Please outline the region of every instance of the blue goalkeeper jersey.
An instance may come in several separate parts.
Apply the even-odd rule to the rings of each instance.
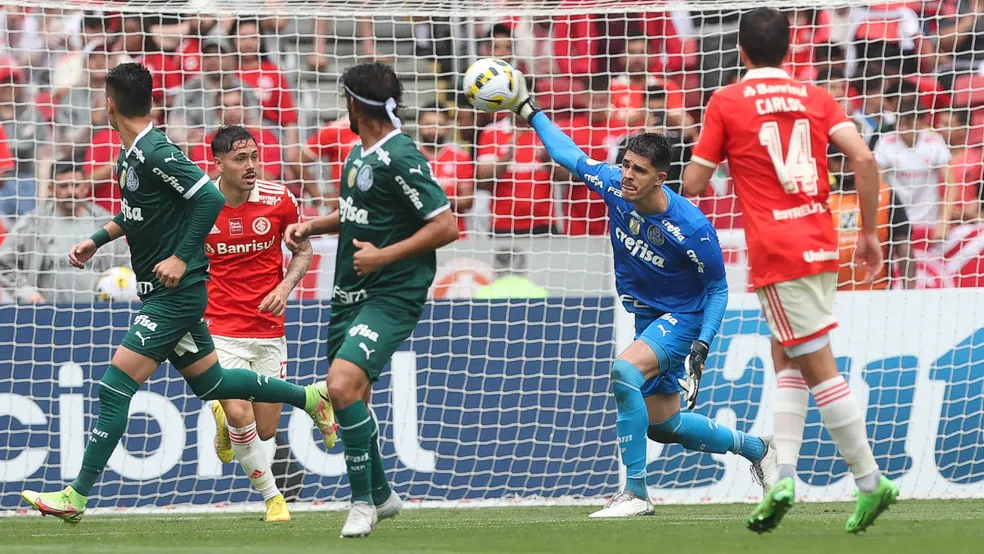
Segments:
[[[619,167],[589,159],[544,113],[536,113],[531,122],[552,158],[575,175],[607,204],[609,212],[609,230],[614,253],[614,268],[617,291],[624,306],[630,313],[650,317],[668,313],[703,314],[700,339],[710,343],[720,326],[727,303],[727,285],[723,257],[716,231],[703,213],[687,199],[664,187],[668,202],[667,210],[658,214],[640,214],[633,204],[622,199],[621,185],[622,171]]]

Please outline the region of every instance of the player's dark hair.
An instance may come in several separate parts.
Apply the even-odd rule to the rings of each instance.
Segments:
[[[827,67],[820,70],[816,79],[816,83],[824,83],[843,80],[845,75],[842,69],[835,67]]]
[[[496,37],[507,37],[511,39],[513,36],[512,26],[502,23],[498,23],[492,26],[489,36],[490,40]]]
[[[401,105],[403,87],[395,71],[391,66],[378,62],[358,64],[350,67],[342,74],[342,84],[346,90],[346,96],[350,96],[349,91],[360,97],[378,102],[383,104],[389,98],[393,98],[397,106],[397,113]],[[353,98],[365,115],[371,119],[382,121],[389,121],[389,116],[384,106],[370,105]]]
[[[647,104],[652,101],[659,100],[666,100],[666,91],[665,87],[659,84],[653,84],[648,86],[645,93],[645,99]]]
[[[265,41],[263,40],[264,36],[263,28],[259,17],[252,16],[238,17],[232,21],[228,35],[232,37],[239,36],[239,29],[245,25],[254,25],[257,30],[257,34],[259,38],[259,48],[258,55],[260,59],[265,61],[268,55]]]
[[[670,167],[672,159],[672,149],[669,143],[663,135],[658,133],[647,132],[634,135],[629,138],[625,145],[625,152],[631,152],[649,160],[657,172],[662,171],[668,171]]]
[[[58,160],[53,164],[52,173],[53,176],[56,180],[59,176],[63,176],[67,174],[73,174],[77,172],[81,172],[84,167],[72,158],[63,158]]]
[[[215,133],[211,142],[211,147],[213,155],[217,156],[231,152],[237,144],[244,142],[257,142],[255,138],[246,127],[239,125],[221,126]]]
[[[901,97],[898,107],[898,118],[910,120],[916,119],[920,116],[919,109],[918,98],[914,95],[906,95]]]
[[[106,77],[106,87],[108,95],[113,98],[117,110],[123,117],[132,118],[150,115],[152,107],[153,78],[149,70],[141,64],[132,62],[121,64],[110,70]]]
[[[744,51],[750,62],[757,66],[776,67],[780,66],[787,53],[789,45],[789,23],[786,15],[773,8],[760,7],[743,14],[740,20],[738,37],[740,46]]]

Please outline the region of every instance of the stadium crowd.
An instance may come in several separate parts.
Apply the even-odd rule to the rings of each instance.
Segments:
[[[649,2],[625,1],[625,12],[458,21],[439,17],[378,20],[234,17],[203,11],[193,16],[129,14],[107,0],[72,9],[46,9],[8,5],[0,8],[0,284],[24,302],[47,299],[24,273],[43,273],[52,263],[24,253],[38,251],[41,236],[71,231],[60,219],[85,219],[85,227],[119,209],[114,173],[120,142],[106,122],[102,81],[108,69],[125,60],[141,61],[155,74],[155,119],[191,159],[212,173],[210,137],[221,124],[245,124],[259,139],[262,178],[285,182],[302,201],[307,216],[331,210],[344,159],[357,139],[337,102],[326,102],[325,90],[337,95],[337,75],[356,60],[377,59],[396,64],[415,100],[402,111],[432,162],[434,175],[447,190],[466,233],[604,235],[607,228],[605,205],[552,162],[532,131],[507,112],[494,115],[475,112],[458,91],[461,74],[472,56],[496,56],[512,63],[529,77],[539,102],[591,157],[616,162],[622,141],[642,129],[655,129],[673,138],[676,162],[667,182],[675,190],[700,130],[701,110],[715,89],[742,78],[736,45],[738,12],[660,11]],[[883,238],[891,267],[875,287],[984,286],[984,226],[981,222],[984,160],[984,0],[939,0],[918,2],[876,2],[867,7],[789,11],[792,49],[785,68],[796,78],[826,87],[843,105],[873,149],[883,173]],[[841,156],[831,155],[832,221],[841,230],[846,261],[859,216],[852,192],[853,176]],[[720,229],[741,229],[743,222],[725,166],[714,176],[712,196],[695,200]],[[63,181],[66,176],[85,184],[70,189]],[[582,4],[582,0],[562,0],[558,6]],[[504,13],[515,2],[500,0]]]

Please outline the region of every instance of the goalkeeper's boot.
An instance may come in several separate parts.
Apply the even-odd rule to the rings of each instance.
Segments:
[[[265,501],[266,507],[266,512],[264,517],[264,521],[269,522],[282,522],[289,521],[291,517],[287,507],[285,499],[283,495],[277,495]]]
[[[395,491],[391,491],[391,493],[387,500],[381,504],[376,506],[376,513],[379,521],[396,517],[401,512],[403,503],[400,497]]]
[[[375,507],[363,501],[359,501],[352,504],[341,532],[340,538],[352,538],[368,536],[378,521],[377,511]]]
[[[54,516],[70,524],[76,524],[80,522],[85,512],[86,497],[81,496],[69,486],[59,492],[43,493],[27,490],[22,491],[22,497],[44,516]]]
[[[312,418],[323,436],[326,449],[330,449],[334,446],[337,436],[336,432],[338,428],[332,406],[327,393],[327,384],[324,380],[319,382],[305,387],[307,398],[305,410]]]
[[[747,521],[746,525],[751,530],[759,534],[772,531],[778,526],[784,516],[793,506],[795,502],[794,480],[789,476],[778,481],[766,494],[763,500],[755,509]]]
[[[234,459],[235,455],[233,450],[228,428],[225,414],[220,401],[212,401],[211,408],[216,426],[216,433],[214,441],[214,448],[219,460],[223,463],[229,463]]]
[[[759,461],[752,464],[750,468],[753,480],[763,487],[763,494],[767,494],[778,479],[778,474],[777,453],[772,436],[760,437],[765,443],[767,448],[764,457]]]
[[[876,490],[870,493],[858,493],[855,513],[850,517],[845,526],[845,530],[849,533],[858,533],[864,531],[874,523],[877,517],[891,505],[896,503],[899,492],[898,486],[882,475]]]
[[[654,508],[648,498],[641,498],[628,491],[621,491],[609,500],[604,508],[589,515],[590,518],[623,518],[627,517],[651,515],[654,513]]]

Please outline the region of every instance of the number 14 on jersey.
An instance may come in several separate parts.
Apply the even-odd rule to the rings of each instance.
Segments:
[[[789,194],[803,193],[810,196],[818,194],[818,173],[815,159],[812,152],[810,128],[810,123],[808,119],[800,119],[795,121],[789,141],[788,150],[783,157],[780,132],[778,123],[773,121],[763,123],[758,134],[760,144],[766,148],[774,166],[777,176],[785,191]]]

